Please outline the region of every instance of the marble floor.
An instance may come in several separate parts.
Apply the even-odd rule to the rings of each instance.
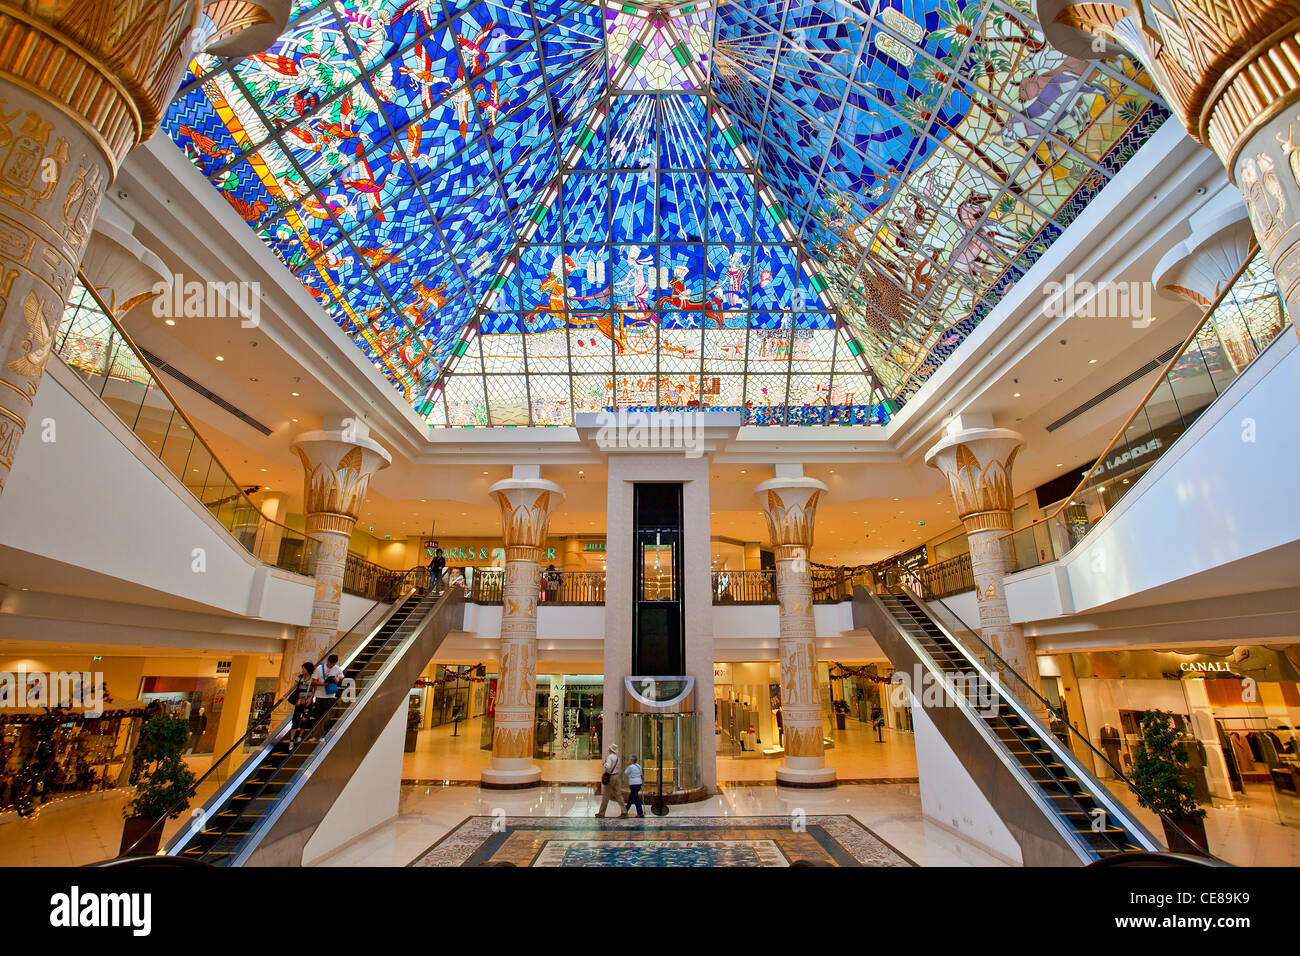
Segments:
[[[874,733],[864,724],[850,718],[844,731],[837,731],[834,747],[827,751],[827,758],[841,780],[875,780],[916,781],[917,767],[912,734],[885,729],[883,742],[878,742]],[[454,736],[450,724],[420,731],[415,752],[404,754],[403,780],[408,782],[439,781],[476,782],[490,762],[490,752],[480,748],[482,718],[475,718],[461,723]],[[774,782],[779,759],[759,756],[731,756],[717,756],[717,776],[720,781],[745,782]],[[537,761],[544,782],[571,783],[597,781],[600,773],[598,760],[541,759]]]
[[[1211,853],[1227,862],[1239,866],[1300,866],[1300,826],[1285,826],[1280,823],[1270,787],[1248,785],[1248,792],[1236,801],[1215,800],[1214,806],[1208,807],[1205,821],[1207,839]],[[1135,795],[1125,787],[1106,781],[1108,788],[1159,841],[1164,842],[1163,829],[1158,817],[1153,812],[1140,808]]]
[[[999,866],[1003,863],[974,844],[922,818],[917,784],[842,785],[827,791],[792,791],[768,785],[737,784],[723,787],[719,793],[701,802],[671,807],[667,820],[700,817],[743,819],[757,817],[794,822],[812,817],[849,815],[906,858],[920,866]],[[549,784],[530,792],[484,791],[473,785],[403,786],[398,817],[318,862],[325,866],[404,866],[422,857],[437,842],[474,816],[503,820],[525,817],[568,818],[585,822],[593,817],[601,800],[592,787]],[[633,818],[618,823],[635,827],[640,822]]]
[[[118,854],[123,830],[123,808],[132,792],[123,788],[89,793],[70,794],[42,806],[36,815],[21,819],[13,810],[0,814],[0,867],[27,866],[71,867],[80,866],[113,858]],[[211,755],[188,755],[184,758],[197,777],[206,771],[211,761]],[[217,781],[205,781],[199,788],[192,807],[199,807],[218,786]],[[188,822],[188,817],[183,815],[164,824],[163,843]]]

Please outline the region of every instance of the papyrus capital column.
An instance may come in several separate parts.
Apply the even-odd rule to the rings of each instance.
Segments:
[[[1189,218],[1190,234],[1167,252],[1153,270],[1152,281],[1158,291],[1167,296],[1176,296],[1189,301],[1204,312],[1219,297],[1255,248],[1255,239],[1249,216],[1239,191],[1226,183],[1224,189]],[[1235,371],[1240,372],[1257,354],[1259,345],[1270,340],[1286,321],[1279,309],[1276,329],[1248,329],[1239,309],[1225,309],[1216,312],[1206,323],[1218,337],[1225,356]],[[1251,332],[1264,333],[1264,339],[1257,339]],[[1180,222],[1175,228],[1185,229]]]
[[[1006,552],[1001,538],[1011,530],[1014,504],[1012,469],[1015,458],[1024,441],[1018,433],[1007,429],[984,427],[962,427],[960,422],[926,454],[926,462],[941,471],[948,480],[955,506],[967,532],[982,639],[1036,690],[1040,689],[1038,669],[1032,642],[1025,638],[1022,627],[1011,623],[1005,592]],[[1018,683],[1004,674],[1008,689],[1020,696]],[[1025,702],[1037,711],[1037,701],[1030,699]]]
[[[484,787],[502,789],[529,787],[541,781],[541,771],[532,761],[535,730],[535,703],[537,652],[537,601],[539,592],[541,559],[545,553],[552,508],[565,498],[559,485],[541,478],[536,466],[515,466],[513,477],[494,483],[488,491],[500,507],[505,558],[498,686],[496,693],[491,766],[483,771],[481,782]]]
[[[286,651],[281,667],[280,694],[286,692],[304,661],[318,662],[321,655],[336,642],[348,545],[372,476],[391,462],[391,455],[369,437],[368,427],[354,418],[326,421],[326,429],[301,434],[292,446],[304,465],[304,504],[305,534],[315,542],[311,570],[316,582],[310,623]]]
[[[1191,136],[1218,154],[1231,181],[1240,188],[1264,254],[1268,257],[1293,317],[1300,315],[1300,98],[1300,7],[1289,0],[1246,0],[1227,4],[1204,0],[1104,0],[1036,0],[1036,11],[1048,41],[1061,52],[1087,59],[1105,59],[1127,51],[1149,71],[1165,101]]]
[[[778,783],[795,786],[829,786],[835,783],[835,770],[825,762],[823,720],[818,681],[816,635],[809,557],[817,504],[827,489],[822,482],[802,474],[802,466],[779,465],[776,476],[757,485],[754,492],[763,509],[770,539],[775,553],[777,598],[779,606],[779,650],[781,685],[781,711],[785,756],[776,772]]]
[[[288,15],[289,0],[159,0],[150,4],[128,0],[29,0],[0,3],[0,486],[3,490],[104,192],[127,153],[154,133],[193,55],[204,50],[250,42],[272,43]]]

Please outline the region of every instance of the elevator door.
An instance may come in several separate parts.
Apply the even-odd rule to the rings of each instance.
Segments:
[[[682,485],[675,483],[640,483],[635,486],[634,507],[634,587],[633,672],[639,675],[667,676],[684,674],[684,619],[682,597]]]

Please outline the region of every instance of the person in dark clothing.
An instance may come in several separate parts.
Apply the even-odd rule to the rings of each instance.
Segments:
[[[434,590],[440,590],[442,586],[442,580],[446,565],[446,560],[445,553],[439,546],[435,545],[434,552],[430,562],[430,587]]]
[[[291,744],[297,744],[307,732],[314,704],[314,685],[313,674],[314,666],[311,661],[305,661],[302,666],[288,700],[293,706],[290,737]]]

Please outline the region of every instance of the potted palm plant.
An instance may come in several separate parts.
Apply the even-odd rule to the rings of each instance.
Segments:
[[[164,818],[176,819],[186,809],[196,781],[195,776],[181,757],[191,734],[188,725],[181,720],[160,714],[149,719],[143,726],[135,753],[136,762],[144,769],[134,795],[122,810],[125,820],[119,854],[123,855],[135,845],[134,855],[150,855],[157,852],[161,840]]]
[[[1175,724],[1173,713],[1166,711],[1152,710],[1142,713],[1139,722],[1140,741],[1134,755],[1133,781],[1139,793],[1139,805],[1160,813],[1167,845],[1171,851],[1209,855],[1208,841],[1204,824],[1206,810],[1200,807],[1195,799],[1193,783],[1185,778],[1183,769],[1189,758],[1180,745],[1181,735]]]

